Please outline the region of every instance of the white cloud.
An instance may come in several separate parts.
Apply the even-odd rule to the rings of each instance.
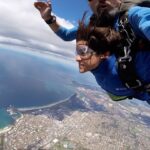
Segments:
[[[46,24],[42,19],[38,11],[34,8],[33,4],[33,0],[7,0],[3,1],[0,1],[0,44],[5,44],[17,46],[27,47],[39,50],[52,51],[59,54],[64,54],[72,57],[74,56],[75,42],[76,41],[70,42],[65,42],[55,35],[51,29]],[[70,28],[74,26],[70,23],[71,22],[65,20],[62,18],[57,17],[59,23],[67,28]]]

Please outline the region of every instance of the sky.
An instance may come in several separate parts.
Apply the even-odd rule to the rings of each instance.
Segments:
[[[82,18],[83,13],[84,11],[88,11],[90,14],[90,10],[88,5],[88,1],[86,0],[52,0],[53,10],[54,11],[56,12],[58,16],[63,17],[66,19],[67,19],[74,23],[75,22],[76,22],[81,18]]]
[[[5,46],[21,48],[28,50],[28,49],[43,51],[50,51],[59,54],[65,55],[73,58],[74,57],[75,45],[75,41],[69,42],[65,42],[55,35],[51,29],[48,26],[42,19],[38,11],[33,7],[34,0],[7,0],[3,1],[0,1],[0,47]],[[71,28],[77,25],[78,20],[81,18],[84,11],[89,10],[88,5],[86,0],[52,0],[53,12],[57,17],[58,22],[63,26],[67,28]]]

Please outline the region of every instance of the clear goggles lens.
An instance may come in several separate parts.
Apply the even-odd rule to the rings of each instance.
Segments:
[[[81,56],[85,56],[90,54],[94,54],[95,52],[90,48],[86,45],[78,45],[76,48],[76,54]]]

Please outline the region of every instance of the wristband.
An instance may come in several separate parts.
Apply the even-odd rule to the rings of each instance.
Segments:
[[[50,19],[45,21],[48,25],[50,25],[56,22],[56,17],[54,16],[53,15]]]

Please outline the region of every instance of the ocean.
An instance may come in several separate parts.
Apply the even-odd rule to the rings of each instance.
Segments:
[[[94,83],[89,74],[80,75],[75,61],[71,60],[59,55],[51,54],[45,54],[38,52],[27,50],[23,50],[8,48],[0,48],[0,129],[5,127],[13,122],[13,120],[6,110],[10,105],[19,108],[24,108],[32,107],[41,106],[54,103],[65,99],[69,97],[75,93],[75,86],[73,85],[73,81],[84,84],[92,84]]]
[[[0,109],[0,129],[2,129],[15,122],[14,121],[14,120],[9,114],[6,110],[7,109],[1,108]]]

